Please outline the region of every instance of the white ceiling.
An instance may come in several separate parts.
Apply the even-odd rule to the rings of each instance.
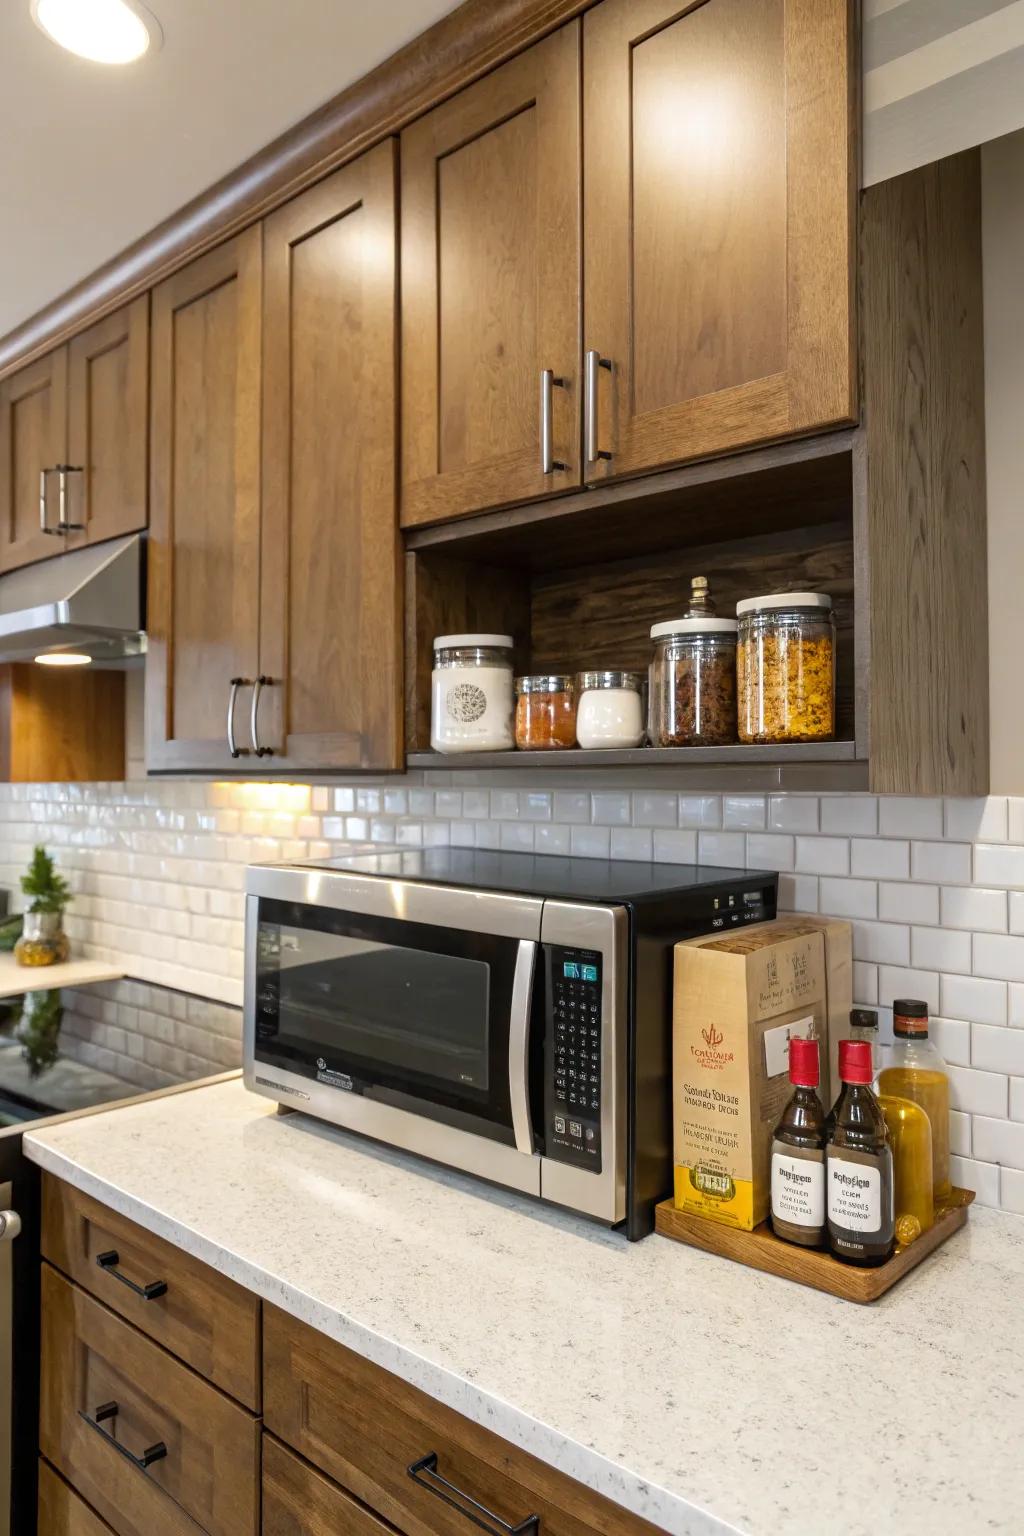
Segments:
[[[80,60],[51,43],[31,22],[29,0],[0,0],[0,336],[8,332],[279,134],[456,7],[458,0],[225,0],[148,0],[164,31],[164,46],[130,67],[112,68]]]

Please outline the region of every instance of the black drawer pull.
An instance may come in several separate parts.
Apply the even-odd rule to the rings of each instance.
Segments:
[[[134,1293],[147,1302],[166,1294],[168,1287],[165,1281],[156,1281],[140,1286],[118,1269],[119,1255],[115,1249],[100,1253],[96,1258],[96,1263],[99,1267],[126,1286]]]
[[[477,1527],[493,1536],[540,1536],[540,1517],[532,1514],[516,1525],[507,1523],[442,1476],[437,1470],[438,1458],[437,1453],[430,1453],[407,1467],[408,1475],[431,1493],[438,1497]]]
[[[79,1409],[79,1416],[110,1445],[137,1468],[144,1471],[152,1464],[166,1457],[168,1452],[165,1442],[159,1441],[149,1447],[139,1457],[134,1454],[110,1433],[101,1426],[105,1420],[116,1418],[120,1406],[115,1402],[108,1402],[96,1408],[94,1417]]]

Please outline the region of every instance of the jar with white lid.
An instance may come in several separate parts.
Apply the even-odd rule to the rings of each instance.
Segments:
[[[787,592],[746,599],[737,604],[738,632],[737,669],[739,737],[743,743],[775,743],[832,740],[835,728],[835,619],[830,596],[811,592]]]
[[[434,638],[432,681],[431,746],[436,751],[448,754],[479,751],[511,750],[514,744],[513,638],[507,634],[450,634]]]
[[[650,670],[649,731],[652,745],[660,747],[715,746],[731,744],[737,740],[736,675],[737,620],[702,614],[656,624],[649,631],[655,645]]]
[[[644,738],[643,688],[644,680],[641,673],[628,671],[585,671],[578,675],[578,697],[576,729],[578,745],[585,749],[620,749],[640,746]]]

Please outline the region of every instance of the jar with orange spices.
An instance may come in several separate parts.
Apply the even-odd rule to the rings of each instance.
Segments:
[[[577,742],[576,733],[577,696],[574,676],[570,674],[541,674],[515,678],[516,707],[515,712],[515,743],[518,750],[553,750],[574,748]]]
[[[737,691],[739,740],[744,743],[812,742],[833,739],[835,728],[835,619],[830,596],[811,592],[786,592],[751,598],[738,603]]]

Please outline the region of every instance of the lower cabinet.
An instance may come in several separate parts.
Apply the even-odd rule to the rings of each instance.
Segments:
[[[286,1314],[61,1182],[45,1175],[43,1228],[39,1536],[318,1536],[471,1536],[473,1530],[535,1536],[656,1536],[657,1529],[397,1377]],[[261,1401],[248,1366],[261,1352],[263,1420],[245,1404]],[[202,1311],[210,1312],[209,1341],[203,1344]],[[228,1391],[208,1379],[215,1372]]]

